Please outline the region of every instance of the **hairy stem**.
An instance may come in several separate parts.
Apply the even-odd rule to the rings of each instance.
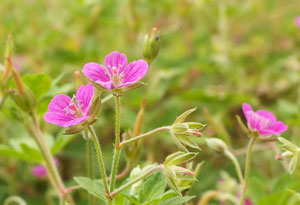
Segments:
[[[112,166],[111,172],[110,189],[111,193],[114,190],[116,179],[115,179],[119,162],[120,154],[121,149],[120,148],[120,111],[121,107],[120,96],[115,96],[116,107],[116,111],[115,130],[115,147]]]
[[[100,168],[100,172],[102,176],[104,187],[107,194],[109,195],[110,192],[109,191],[107,180],[105,169],[104,160],[103,162],[103,157],[101,149],[100,144],[96,135],[92,127],[90,126],[88,126],[88,130],[90,133],[94,142],[94,144],[96,149],[98,161]]]
[[[112,197],[112,198],[116,196],[116,195],[132,185],[145,178],[152,174],[154,172],[158,170],[164,169],[162,168],[165,166],[161,165],[156,165],[158,166],[155,166],[148,170],[148,171],[137,177],[125,184],[120,187],[111,193],[110,197]]]
[[[233,163],[235,167],[236,172],[239,179],[240,184],[242,185],[244,181],[241,169],[239,164],[236,158],[233,153],[232,154],[229,150],[225,150],[224,152],[225,156],[227,156]]]
[[[128,144],[144,138],[148,136],[150,136],[157,133],[162,131],[169,130],[170,128],[170,126],[165,126],[163,127],[157,128],[153,130],[148,132],[135,137],[131,138],[120,143],[119,147],[122,148],[126,145]]]
[[[240,205],[243,205],[244,203],[245,198],[248,185],[249,179],[249,175],[251,162],[251,158],[252,150],[254,143],[256,139],[255,137],[251,136],[251,138],[249,142],[247,153],[245,169],[245,174],[244,179],[245,179],[244,183],[240,200]]]
[[[62,201],[66,198],[72,203],[73,203],[72,199],[68,196],[67,195],[66,197],[64,192],[65,188],[63,183],[56,166],[55,165],[53,158],[50,152],[49,148],[48,148],[43,135],[40,129],[36,113],[34,111],[32,114],[33,123],[35,130],[36,135],[34,134],[35,139],[41,151],[45,161],[47,170],[49,175],[49,179],[51,180],[53,185],[55,184],[55,187],[54,187],[56,191],[59,195],[60,200]]]
[[[88,137],[90,136],[86,136],[87,142],[87,169],[88,177],[92,179],[94,179],[93,161],[93,142],[91,138]],[[93,195],[89,194],[89,204],[92,205],[96,205],[96,199]]]

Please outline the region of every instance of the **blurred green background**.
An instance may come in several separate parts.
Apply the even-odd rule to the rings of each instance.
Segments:
[[[42,117],[50,100],[55,94],[64,93],[71,95],[75,92],[76,85],[74,72],[81,70],[84,64],[91,61],[103,64],[105,55],[115,50],[125,53],[130,61],[142,58],[142,42],[144,35],[150,33],[153,27],[158,27],[161,43],[160,53],[151,66],[146,78],[147,86],[128,92],[122,99],[121,125],[123,133],[131,129],[143,98],[148,100],[143,131],[148,131],[159,126],[171,124],[180,113],[193,107],[199,108],[189,119],[209,124],[204,132],[205,137],[218,137],[223,139],[235,150],[245,147],[248,140],[239,127],[235,115],[242,116],[241,105],[245,101],[253,105],[255,109],[266,109],[275,113],[278,118],[290,126],[283,136],[300,145],[300,66],[299,61],[300,29],[293,20],[300,13],[298,0],[135,0],[63,0],[47,0],[43,1],[25,0],[0,0],[0,56],[3,63],[7,34],[12,33],[14,40],[13,64],[24,77],[39,73],[47,75],[40,85],[36,82],[35,86],[46,87],[47,94],[40,98],[38,110],[44,132],[51,133],[52,138],[62,138],[63,129],[43,121]],[[286,204],[290,195],[286,190],[300,188],[300,171],[290,177],[281,162],[274,161],[274,156],[281,151],[273,144],[258,145],[265,149],[254,152],[249,195],[254,204]],[[19,195],[30,204],[46,204],[46,199],[54,194],[48,191],[49,186],[45,180],[35,179],[30,170],[35,164],[0,156],[0,205],[8,196]],[[204,191],[215,189],[222,169],[228,172],[232,177],[236,177],[232,164],[223,156],[206,148],[202,139],[197,139],[203,149],[197,158],[198,162],[206,160],[198,180],[189,194],[196,195],[195,205]],[[59,168],[68,187],[74,185],[73,176],[85,176],[85,143],[80,134],[71,137],[65,148],[56,154],[61,163]],[[163,162],[166,155],[178,150],[168,134],[160,134],[144,139],[141,157],[141,165],[153,162]],[[114,122],[114,102],[112,100],[102,106],[99,117],[95,127],[102,143],[108,171],[111,163]],[[22,125],[11,113],[13,102],[8,99],[0,114],[0,143],[7,144],[12,140],[30,138]],[[87,200],[85,191],[75,191],[74,197],[78,204],[85,204]],[[245,155],[241,154],[238,158],[244,168]],[[121,161],[120,171],[125,165],[124,157]]]

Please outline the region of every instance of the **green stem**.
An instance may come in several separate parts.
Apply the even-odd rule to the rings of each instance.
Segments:
[[[129,139],[124,141],[121,143],[120,143],[119,147],[122,148],[126,145],[130,143],[134,142],[141,139],[154,134],[162,131],[169,130],[170,128],[170,126],[166,126],[158,128],[157,128],[153,130],[148,132],[135,137]]]
[[[233,163],[235,167],[236,172],[239,179],[240,184],[242,185],[244,181],[241,169],[239,164],[234,154],[229,151],[230,150],[225,150],[224,152],[225,156],[227,156]]]
[[[120,96],[115,96],[116,106],[116,111],[115,130],[115,147],[113,159],[111,174],[110,183],[110,192],[112,192],[114,190],[116,179],[115,179],[119,162],[121,148],[120,150],[120,145],[120,108],[121,110]]]
[[[102,104],[106,102],[112,98],[113,97],[112,93],[111,95],[109,95],[103,98],[101,101]]]
[[[147,177],[155,171],[163,169],[164,166],[162,165],[158,165],[150,169],[146,172],[136,178],[135,178],[122,186],[117,189],[110,194],[112,195],[110,195],[112,198],[116,196],[116,195],[132,185],[143,179]]]
[[[86,134],[87,144],[87,169],[88,177],[92,179],[94,179],[93,161],[93,142],[91,138],[87,135]],[[89,194],[89,204],[92,205],[96,205],[96,199],[93,195]]]
[[[53,184],[55,187],[56,191],[59,195],[59,197],[61,201],[64,200],[64,192],[65,188],[63,183],[56,166],[55,165],[53,158],[50,152],[49,148],[48,148],[43,135],[41,131],[39,126],[37,117],[35,112],[33,112],[32,117],[36,135],[34,134],[35,139],[41,151],[44,158],[49,176],[50,179],[53,180]],[[68,198],[72,201],[72,200],[69,196]]]
[[[108,196],[110,192],[109,191],[107,180],[105,169],[105,167],[104,163],[101,149],[100,144],[96,135],[92,127],[90,126],[87,127],[91,135],[94,142],[94,143],[96,149],[98,161],[100,167],[100,171],[102,176],[104,187],[107,194]]]
[[[251,136],[251,139],[250,139],[247,151],[246,163],[245,170],[245,174],[244,179],[245,179],[241,196],[240,201],[240,205],[243,205],[244,203],[245,198],[249,180],[249,175],[251,162],[251,158],[252,150],[254,143],[256,139],[255,137]]]

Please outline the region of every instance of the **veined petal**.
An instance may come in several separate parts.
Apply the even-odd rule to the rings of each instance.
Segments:
[[[114,86],[112,82],[113,81],[102,82],[104,81],[97,80],[99,81],[94,81],[106,89],[110,90],[114,88]]]
[[[287,124],[286,126],[282,121],[278,121],[272,125],[272,128],[277,135],[279,135],[283,132],[285,132],[288,128]]]
[[[94,81],[95,81],[99,80],[103,82],[110,81],[110,77],[106,74],[106,70],[103,66],[93,62],[92,62],[85,64],[82,71],[85,76],[86,74],[86,76]]]
[[[247,103],[243,103],[242,107],[244,115],[248,122],[249,120],[249,113],[248,115],[249,111],[253,111],[252,107],[248,104]]]
[[[123,84],[128,83],[132,83],[136,82],[141,79],[145,76],[148,70],[148,65],[146,61],[142,60],[136,60],[138,61],[134,61],[128,64],[127,68],[124,71],[124,77],[122,82]]]
[[[70,126],[71,122],[76,117],[74,116],[68,115],[64,113],[56,112],[49,112],[44,115],[44,119],[48,122],[52,124],[55,124],[63,127],[67,127]]]
[[[84,113],[88,114],[91,106],[94,95],[94,89],[93,84],[86,84],[88,85],[83,85],[77,90],[76,97],[76,102],[81,105],[82,105],[81,109]]]
[[[65,114],[66,112],[66,110],[65,110],[69,105],[72,99],[68,96],[63,94],[58,94],[60,95],[56,95],[50,102],[48,106],[49,113],[50,112],[55,112]]]
[[[265,118],[268,119],[273,123],[277,122],[276,121],[276,118],[274,114],[270,112],[263,110],[258,110],[256,113]]]
[[[114,67],[118,68],[118,74],[120,74],[126,67],[127,63],[127,59],[126,55],[117,51],[113,51],[112,53],[108,54],[105,58],[105,65],[106,67],[109,71],[112,76],[112,72],[111,68]]]

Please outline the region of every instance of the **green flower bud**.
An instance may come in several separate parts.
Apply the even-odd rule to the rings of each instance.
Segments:
[[[207,138],[206,141],[208,146],[214,150],[219,152],[223,152],[227,149],[227,145],[226,144],[223,140],[216,138]]]
[[[15,93],[13,97],[13,98],[18,106],[20,108],[25,112],[29,114],[30,114],[36,109],[37,103],[36,99],[34,95],[30,89],[26,87],[24,87],[23,94],[24,95],[20,95],[19,92]]]
[[[148,62],[149,66],[154,60],[157,56],[159,52],[160,44],[160,38],[158,34],[157,36],[157,28],[154,27],[150,36],[148,35],[149,34],[145,35],[143,42],[143,58]]]

